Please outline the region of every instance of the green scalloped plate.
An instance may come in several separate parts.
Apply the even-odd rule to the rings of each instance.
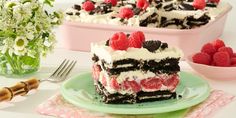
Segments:
[[[93,111],[97,111],[106,113],[121,114],[144,114],[163,113],[168,112],[175,111],[191,107],[200,103],[206,99],[209,96],[210,90],[208,83],[200,77],[191,73],[183,72],[180,73],[180,79],[181,77],[180,83],[177,88],[177,94],[181,94],[183,98],[160,101],[131,104],[106,104],[102,102],[100,96],[96,94],[91,75],[90,71],[86,73],[83,73],[76,76],[64,82],[61,88],[61,93],[64,98],[69,102],[79,107],[85,108]]]

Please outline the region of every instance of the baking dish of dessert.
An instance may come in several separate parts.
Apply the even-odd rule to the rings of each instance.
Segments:
[[[175,17],[176,12],[179,19],[174,18],[168,21],[172,21],[174,19],[175,23],[166,22],[162,22],[163,18],[157,18],[157,21],[152,21],[150,24],[147,23],[142,26],[145,21],[141,18],[145,13],[134,16],[134,18],[139,19],[138,26],[136,22],[131,23],[132,19],[131,17],[129,20],[120,18],[117,21],[117,18],[114,18],[115,11],[111,18],[116,20],[108,23],[108,22],[101,21],[101,17],[98,16],[94,18],[90,15],[84,15],[81,6],[77,5],[74,6],[73,9],[69,9],[66,13],[66,20],[60,28],[60,37],[63,43],[63,47],[71,50],[88,51],[90,50],[90,43],[96,41],[105,40],[115,32],[120,31],[128,33],[139,30],[145,32],[147,39],[157,39],[168,43],[169,45],[178,47],[182,49],[185,55],[188,55],[199,50],[200,46],[204,43],[214,39],[220,36],[223,32],[226,20],[229,12],[232,8],[232,6],[224,2],[222,2],[216,5],[217,4],[208,4],[209,7],[203,12],[198,12],[204,10],[197,10],[188,12],[189,6],[186,7],[187,11],[182,10],[175,10],[163,12],[167,17],[163,19],[167,19],[170,17]],[[188,19],[190,23],[175,24],[180,22],[181,18],[185,20]],[[86,14],[95,14],[99,12],[93,13],[90,12]],[[144,11],[149,13],[150,9]],[[150,15],[151,18],[155,12],[154,12]],[[181,5],[177,5],[179,9]],[[162,10],[158,11],[157,9],[157,14]],[[204,12],[209,10],[209,13]],[[181,11],[181,15],[178,14]],[[78,19],[76,15],[79,15]],[[197,19],[192,19],[197,17]],[[99,20],[102,22],[100,24]],[[158,22],[154,24],[153,22]],[[191,0],[187,0],[191,2]]]

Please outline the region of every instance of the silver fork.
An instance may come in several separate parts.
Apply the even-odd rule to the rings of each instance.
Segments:
[[[72,61],[65,59],[59,66],[49,77],[49,78],[38,80],[41,82],[48,81],[54,83],[56,83],[64,81],[70,73],[74,67],[76,65],[77,61]]]
[[[9,101],[16,96],[20,95],[23,96],[27,94],[30,90],[37,89],[40,83],[45,82],[43,81],[48,81],[54,83],[58,83],[63,81],[66,80],[68,76],[72,70],[75,66],[77,62],[78,61],[72,61],[65,59],[59,66],[49,77],[45,79],[41,79],[41,80],[34,77],[25,81],[18,82],[17,84],[11,87],[8,87],[0,88],[0,102],[3,101]]]

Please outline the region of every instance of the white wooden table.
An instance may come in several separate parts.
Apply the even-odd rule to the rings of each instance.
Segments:
[[[15,98],[12,102],[8,103],[0,103],[0,117],[3,118],[38,118],[47,117],[37,114],[34,109],[41,103],[59,91],[60,84],[54,84],[46,82],[40,85],[39,90],[31,94],[26,97],[19,97]],[[63,59],[67,58],[69,59],[73,59],[78,61],[76,67],[70,75],[73,76],[81,72],[88,71],[90,70],[91,62],[89,53],[70,51],[60,48],[61,44],[59,38],[58,39],[59,41],[58,46],[53,53],[46,58],[42,60],[41,68],[39,72],[33,75],[40,78],[47,77]],[[236,42],[235,38],[236,30],[236,9],[233,9],[230,14],[227,21],[226,27],[224,33],[222,37],[228,45],[232,46],[236,51]],[[236,81],[216,81],[207,79],[207,80],[212,88],[215,89],[223,90],[236,96]],[[215,118],[231,118],[235,117],[236,101],[235,101],[220,110],[215,116]],[[23,79],[15,79],[7,78],[0,76],[0,87],[9,86],[14,84]],[[56,2],[56,8],[65,8],[77,0],[67,1],[69,0],[61,0]],[[181,62],[181,66],[183,70],[191,71],[191,68],[185,62]],[[236,6],[236,1],[228,0],[223,1],[229,1],[233,6]]]

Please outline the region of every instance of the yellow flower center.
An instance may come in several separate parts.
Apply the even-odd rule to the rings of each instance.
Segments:
[[[24,40],[23,39],[19,39],[16,43],[16,45],[20,47],[24,45]]]

